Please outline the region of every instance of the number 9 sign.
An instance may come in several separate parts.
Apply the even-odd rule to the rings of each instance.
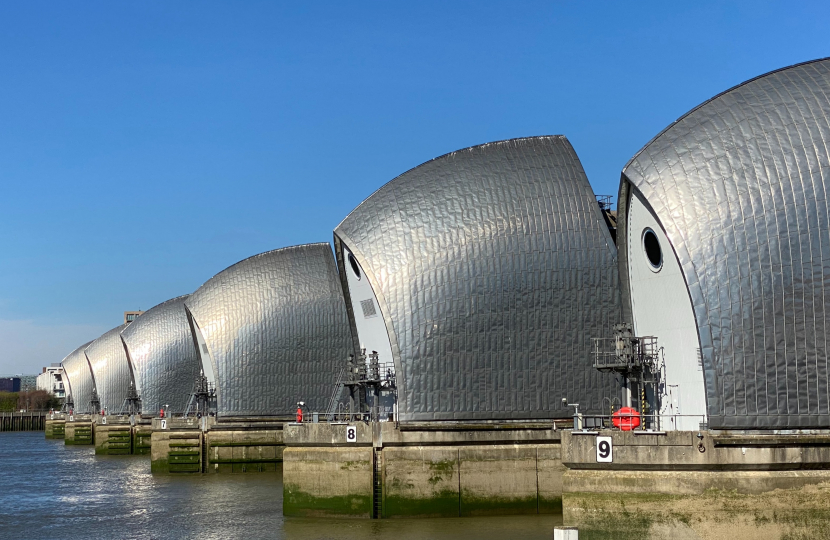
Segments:
[[[351,443],[355,443],[357,440],[356,426],[350,425],[346,427],[346,442]]]
[[[612,437],[597,437],[596,442],[596,462],[604,462],[611,463],[613,459]]]

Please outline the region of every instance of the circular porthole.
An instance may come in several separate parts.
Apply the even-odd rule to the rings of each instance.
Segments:
[[[349,253],[348,256],[348,260],[351,267],[357,279],[360,280],[361,278],[361,274],[360,269],[356,261],[351,253]]]
[[[662,252],[659,241],[655,232],[651,228],[646,228],[643,233],[642,239],[643,247],[647,260],[653,272],[659,271],[662,267],[663,261]]]

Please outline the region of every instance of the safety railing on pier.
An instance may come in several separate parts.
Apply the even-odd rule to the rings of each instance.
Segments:
[[[667,430],[674,431],[678,430],[691,431],[708,430],[706,415],[660,414],[647,414],[618,412],[617,414],[605,415],[588,415],[580,414],[574,418],[574,429],[594,430],[603,429],[620,429],[628,431],[660,431]]]

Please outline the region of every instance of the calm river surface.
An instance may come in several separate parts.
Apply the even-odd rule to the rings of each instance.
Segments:
[[[188,477],[151,476],[149,456],[96,457],[91,446],[66,447],[62,441],[45,440],[43,432],[5,432],[0,437],[0,539],[201,539],[265,538],[295,540],[341,539],[354,540],[389,538],[396,540],[448,539],[551,539],[554,525],[561,523],[561,516],[535,516],[447,519],[357,521],[283,518],[281,474],[211,475]]]

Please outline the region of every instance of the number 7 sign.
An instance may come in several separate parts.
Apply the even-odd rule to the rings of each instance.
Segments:
[[[596,442],[596,462],[605,462],[609,463],[613,462],[613,456],[612,437],[597,437]]]

